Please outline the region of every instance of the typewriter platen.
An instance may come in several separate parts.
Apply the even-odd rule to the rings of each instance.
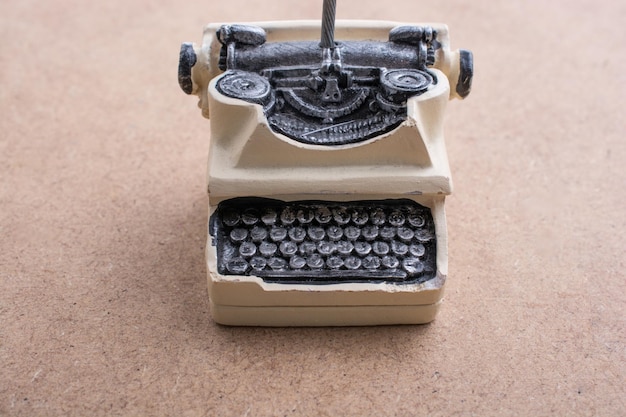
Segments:
[[[199,95],[203,116],[212,118],[208,176],[210,222],[207,249],[209,292],[213,317],[219,323],[235,325],[353,325],[426,323],[433,319],[440,304],[447,271],[447,237],[444,208],[445,196],[451,192],[450,174],[442,132],[444,109],[449,98],[465,98],[471,89],[472,59],[470,51],[450,51],[447,28],[443,25],[409,25],[386,22],[334,21],[334,1],[325,1],[322,22],[269,22],[253,24],[210,25],[206,28],[202,45],[182,44],[178,80],[185,93]]]

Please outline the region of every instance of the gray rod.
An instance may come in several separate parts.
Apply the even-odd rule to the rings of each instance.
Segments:
[[[324,0],[323,5],[322,27],[321,30],[321,41],[320,46],[323,48],[335,48],[334,37],[335,22],[336,6],[336,0]]]

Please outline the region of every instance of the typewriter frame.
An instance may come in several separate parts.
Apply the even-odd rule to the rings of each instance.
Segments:
[[[194,47],[197,61],[191,71],[191,93],[200,96],[199,106],[204,116],[212,118],[208,173],[209,216],[213,215],[220,202],[231,198],[249,196],[277,199],[285,201],[310,200],[350,201],[363,200],[410,199],[430,209],[435,223],[437,268],[435,278],[422,283],[367,283],[295,284],[269,283],[256,276],[218,274],[216,248],[209,234],[206,249],[208,284],[211,313],[216,322],[227,325],[308,326],[409,324],[427,323],[433,320],[440,306],[448,270],[447,232],[444,207],[445,197],[453,191],[443,133],[443,119],[446,105],[450,98],[462,98],[452,86],[459,79],[461,63],[460,51],[450,52],[447,26],[429,24],[436,29],[441,47],[437,50],[435,66],[428,68],[439,80],[430,90],[407,100],[407,119],[393,131],[359,143],[329,147],[301,143],[270,130],[261,106],[223,95],[215,87],[221,73],[218,67],[220,45],[215,36],[220,24],[206,26],[202,47]],[[266,29],[268,42],[290,40],[313,40],[319,37],[320,23],[316,21],[250,23]],[[366,39],[386,41],[390,30],[401,24],[394,22],[339,21],[336,25],[336,37],[341,40]]]

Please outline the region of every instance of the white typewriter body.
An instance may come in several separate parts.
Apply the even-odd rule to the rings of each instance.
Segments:
[[[430,211],[434,228],[433,245],[434,269],[427,280],[374,280],[342,279],[339,271],[336,279],[321,280],[268,279],[247,264],[251,259],[238,257],[247,266],[241,267],[242,274],[235,273],[239,267],[227,268],[221,262],[219,240],[214,233],[209,233],[206,251],[210,303],[213,320],[226,325],[309,326],[407,324],[427,323],[433,320],[441,303],[448,270],[447,232],[444,205],[445,197],[453,191],[443,132],[443,120],[447,102],[458,95],[453,86],[459,77],[459,53],[450,51],[447,27],[434,24],[439,44],[435,64],[428,70],[438,81],[424,92],[406,100],[406,119],[392,130],[359,142],[329,146],[302,142],[275,131],[270,126],[262,105],[227,96],[216,87],[224,73],[217,68],[221,46],[215,35],[222,25],[214,24],[205,29],[202,47],[193,47],[198,60],[191,70],[192,93],[198,95],[203,115],[212,119],[208,171],[209,217],[218,217],[220,204],[243,196],[282,202],[277,207],[280,224],[280,210],[300,202],[323,202],[336,211],[357,202],[367,201],[370,212],[377,202],[402,201],[413,202]],[[263,22],[251,24],[263,28],[267,34],[267,42],[319,39],[320,23],[313,21]],[[390,30],[400,24],[393,22],[340,21],[336,25],[336,39],[341,40],[363,39],[386,41]],[[398,242],[400,253],[413,244]],[[324,264],[319,270],[307,273],[323,273],[330,268]],[[381,255],[376,264],[393,262]],[[389,251],[389,244],[381,243],[376,247]],[[345,256],[338,263],[348,262]],[[392,209],[385,208],[387,217]],[[348,229],[338,232],[348,235]]]

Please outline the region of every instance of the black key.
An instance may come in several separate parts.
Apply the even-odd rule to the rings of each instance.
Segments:
[[[332,242],[326,241],[322,241],[318,243],[317,248],[318,252],[322,255],[327,256],[335,252],[336,248],[336,244]]]
[[[332,256],[327,259],[326,265],[327,264],[329,268],[333,269],[337,269],[343,266],[344,262],[341,257],[336,256]]]
[[[420,214],[416,212],[412,212],[408,214],[407,219],[407,220],[411,226],[416,227],[420,227],[424,226],[425,222],[425,217]]]
[[[245,258],[250,257],[256,254],[257,248],[255,244],[251,242],[244,242],[240,245],[239,249],[239,253]]]
[[[396,233],[396,229],[392,227],[386,227],[380,228],[380,237],[385,240],[390,240],[394,238]]]
[[[286,239],[287,235],[287,230],[283,227],[273,227],[270,231],[270,237],[272,241],[277,242],[281,242]]]
[[[229,227],[233,227],[237,225],[240,221],[240,217],[238,212],[234,210],[228,210],[223,213],[221,217],[224,224],[225,225]]]
[[[395,210],[390,213],[390,214],[388,218],[388,221],[391,226],[398,227],[403,225],[405,221],[405,217],[403,213],[399,210]]]
[[[416,257],[420,257],[424,255],[425,253],[425,248],[423,244],[419,243],[414,243],[409,246],[409,252],[412,256]]]
[[[317,247],[315,243],[308,241],[304,241],[306,242],[301,243],[299,247],[299,253],[304,256],[307,256],[312,254],[316,252]]]
[[[368,222],[369,218],[369,217],[366,211],[362,209],[357,209],[352,212],[352,222],[358,226],[362,226],[364,225]]]
[[[336,225],[331,225],[327,227],[326,232],[326,233],[330,239],[334,240],[338,240],[343,236],[343,232],[342,228]]]
[[[358,241],[354,243],[356,253],[361,256],[364,256],[369,254],[372,248],[370,244],[366,242],[360,241]]]
[[[253,225],[257,223],[259,219],[259,215],[258,210],[251,208],[249,208],[244,211],[241,216],[241,219],[243,223],[249,226]]]
[[[272,256],[276,253],[277,249],[277,245],[273,243],[268,242],[264,242],[259,245],[259,251],[263,256],[268,257]]]
[[[362,263],[360,259],[361,258],[358,258],[353,256],[349,256],[344,260],[344,264],[347,269],[355,270],[356,269],[360,268],[360,267]]]
[[[414,236],[414,232],[412,229],[405,227],[399,227],[397,230],[397,234],[400,239],[407,242],[411,240]]]
[[[374,225],[367,225],[369,226],[365,226],[362,230],[361,233],[364,238],[369,241],[373,240],[377,238],[379,234],[379,230],[378,226]]]
[[[381,266],[381,261],[379,257],[370,255],[366,257],[362,260],[362,264],[364,268],[369,269],[377,269]]]
[[[281,221],[284,225],[290,225],[294,223],[296,219],[296,214],[292,207],[287,207],[282,210],[280,217]]]
[[[338,242],[337,243],[337,252],[341,254],[342,255],[347,255],[351,253],[354,248],[354,246],[351,242],[347,241],[340,241]]]
[[[351,217],[350,214],[347,209],[343,207],[339,207],[332,210],[333,216],[334,221],[339,225],[345,225],[349,222]]]
[[[268,234],[267,230],[265,227],[259,226],[258,225],[253,227],[250,231],[250,236],[253,242],[260,242],[267,238]]]
[[[361,232],[360,229],[354,226],[348,226],[344,231],[344,233],[345,237],[349,240],[355,240],[360,237]]]
[[[273,257],[268,260],[268,266],[273,270],[286,270],[288,265],[286,260],[282,258],[274,257]]]
[[[289,229],[288,234],[291,239],[295,242],[299,243],[303,241],[306,237],[307,233],[306,233],[305,229],[304,229],[300,227],[294,227]]]
[[[307,208],[303,208],[299,210],[298,211],[296,217],[299,222],[303,225],[308,224],[314,219],[314,213],[312,209]]]
[[[406,254],[408,251],[408,246],[405,244],[401,242],[397,241],[393,241],[392,243],[391,241],[391,249],[393,253],[394,254],[398,256],[402,256]]]
[[[246,273],[249,267],[249,264],[244,259],[240,257],[237,257],[232,259],[228,262],[226,266],[229,272],[239,275]]]
[[[393,256],[384,256],[382,259],[382,265],[387,268],[391,269],[395,269],[399,266],[399,262],[397,258]]]
[[[415,232],[415,239],[419,241],[420,242],[425,243],[433,239],[434,235],[430,230],[426,229],[420,229]]]
[[[264,210],[261,216],[261,221],[266,225],[271,226],[275,224],[277,220],[278,215],[276,211],[276,210],[269,208]]]
[[[308,266],[313,269],[317,269],[321,268],[324,264],[324,262],[322,258],[319,254],[314,253],[307,257],[306,261]]]
[[[389,252],[390,248],[389,244],[383,241],[377,241],[373,243],[372,244],[372,251],[378,255],[385,255]]]
[[[299,269],[303,268],[306,264],[306,260],[302,257],[298,255],[295,255],[290,258],[289,265],[292,269]]]
[[[280,245],[280,250],[281,252],[284,256],[289,257],[293,255],[297,252],[298,248],[298,246],[295,242],[289,241],[283,241]]]
[[[325,236],[325,232],[323,228],[322,227],[314,226],[310,226],[307,231],[307,233],[310,238],[311,239],[315,241],[321,241]]]
[[[265,258],[258,256],[254,256],[250,261],[250,266],[255,270],[259,271],[264,269],[267,264],[267,262]]]
[[[245,240],[247,238],[248,234],[248,230],[243,228],[234,228],[230,233],[230,237],[232,241],[237,242],[241,242]]]
[[[326,207],[318,207],[315,212],[315,218],[320,224],[324,224],[328,223],[331,219],[332,218],[332,214],[330,210]]]
[[[370,219],[372,224],[379,226],[381,226],[385,223],[386,217],[385,212],[381,209],[380,208],[373,210],[370,214]]]
[[[424,270],[424,266],[423,264],[418,258],[414,257],[406,257],[402,262],[403,269],[408,273],[411,274],[415,274],[420,273]]]

